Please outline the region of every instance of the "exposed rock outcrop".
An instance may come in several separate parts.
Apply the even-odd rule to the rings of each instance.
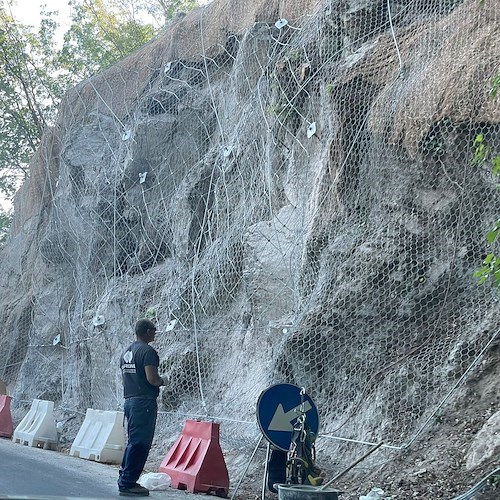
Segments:
[[[14,222],[9,243],[2,251],[0,316],[4,329],[0,346],[6,357],[0,373],[19,402],[37,398],[53,399],[64,409],[117,409],[122,399],[116,360],[131,336],[134,319],[149,313],[165,332],[158,342],[164,372],[170,376],[170,386],[162,394],[161,409],[181,416],[198,415],[227,419],[227,442],[242,444],[255,435],[254,408],[260,392],[273,382],[290,382],[306,388],[320,408],[321,432],[356,442],[384,441],[397,447],[412,441],[468,370],[489,353],[483,349],[499,330],[498,295],[491,287],[479,287],[472,275],[490,248],[483,237],[500,212],[500,197],[487,159],[478,163],[473,143],[480,133],[492,155],[500,151],[500,106],[488,93],[499,70],[500,16],[495,0],[429,1],[425,7],[409,2],[391,2],[394,12],[387,12],[386,1],[215,1],[175,21],[163,35],[117,65],[70,90],[61,105],[58,121],[45,135],[27,181],[16,196]],[[317,443],[324,451],[341,448],[334,439]],[[168,436],[175,431],[162,420],[159,431]],[[356,448],[346,444],[341,447],[356,455]]]

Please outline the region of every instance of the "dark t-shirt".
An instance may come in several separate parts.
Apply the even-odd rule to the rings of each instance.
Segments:
[[[148,365],[155,366],[157,369],[159,365],[159,356],[154,348],[143,342],[139,341],[134,341],[128,348],[121,358],[120,361],[124,391],[124,398],[135,398],[156,399],[159,394],[159,388],[150,384],[147,380],[144,367]]]

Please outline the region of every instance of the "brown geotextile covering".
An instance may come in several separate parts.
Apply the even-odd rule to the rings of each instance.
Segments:
[[[337,83],[345,83],[357,77],[361,77],[382,88],[373,108],[368,124],[373,132],[382,134],[388,130],[393,143],[402,143],[409,152],[416,152],[419,143],[429,130],[431,125],[445,119],[457,124],[473,122],[500,123],[500,108],[497,100],[484,98],[491,88],[494,77],[500,73],[500,63],[497,49],[500,45],[500,19],[496,13],[500,5],[497,0],[467,0],[449,15],[432,23],[414,23],[399,31],[396,39],[401,56],[402,72],[392,36],[384,34],[373,48],[368,50],[357,64],[349,67],[340,77]],[[428,59],[423,59],[421,55],[430,41],[441,49]],[[394,102],[396,106],[391,125],[379,119],[389,115],[379,111],[392,108]]]

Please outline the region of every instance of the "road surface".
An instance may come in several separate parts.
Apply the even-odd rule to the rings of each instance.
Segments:
[[[74,457],[61,453],[21,445],[4,438],[0,438],[0,498],[17,498],[24,497],[37,499],[51,497],[108,498],[127,498],[119,497],[116,482],[118,475],[118,467],[99,463]],[[160,498],[164,500],[185,500],[199,498],[186,492],[173,489],[169,489],[165,491],[152,491],[149,498]]]

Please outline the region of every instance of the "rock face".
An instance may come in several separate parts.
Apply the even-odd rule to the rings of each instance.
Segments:
[[[165,334],[158,339],[162,371],[170,377],[170,386],[162,392],[160,409],[181,416],[199,415],[227,419],[227,441],[235,444],[255,435],[254,412],[259,393],[272,383],[287,382],[303,386],[319,406],[322,433],[357,441],[383,441],[398,447],[411,441],[472,366],[483,358],[499,328],[498,293],[488,286],[478,286],[472,275],[490,250],[484,236],[500,213],[500,200],[491,171],[491,159],[500,152],[500,108],[491,86],[498,69],[500,14],[493,0],[406,2],[391,2],[392,12],[380,1],[214,2],[175,21],[164,34],[127,59],[69,92],[61,105],[57,123],[45,135],[27,181],[16,196],[14,222],[9,242],[2,252],[0,312],[2,325],[0,373],[18,402],[49,398],[65,409],[116,409],[122,400],[117,358],[133,336],[132,325],[139,316],[154,317]],[[490,154],[479,158],[478,135]],[[163,420],[159,431],[173,432]],[[323,441],[318,445],[327,448],[337,441]]]
[[[491,416],[481,430],[477,434],[467,454],[467,462],[466,464],[468,469],[474,469],[484,462],[486,462],[493,458],[497,457],[500,450],[500,411]]]

